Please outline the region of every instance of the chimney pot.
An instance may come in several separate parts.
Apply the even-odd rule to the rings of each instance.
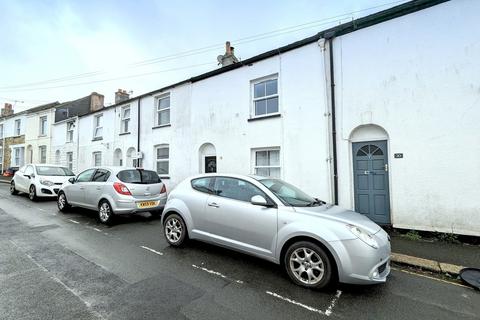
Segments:
[[[129,95],[126,90],[122,89],[118,89],[118,90],[115,94],[115,104],[117,104],[123,101],[125,101],[129,99],[130,98]]]

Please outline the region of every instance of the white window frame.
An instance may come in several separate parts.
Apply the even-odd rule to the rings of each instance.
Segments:
[[[66,142],[73,142],[74,138],[74,133],[75,121],[70,121],[66,123]],[[71,139],[70,137],[71,134]]]
[[[123,106],[121,109],[121,133],[129,133],[130,131],[131,115],[131,110],[130,105],[126,105],[128,106]],[[125,110],[129,109],[129,116],[127,117],[123,116],[125,115]],[[126,126],[128,130],[125,129],[125,124]]]
[[[47,163],[47,147],[46,145],[42,145],[38,147],[39,153],[39,161],[42,165],[43,164]],[[42,159],[42,151],[44,151],[44,155],[45,157],[46,158]]]
[[[171,107],[171,97],[170,93],[166,93],[156,97],[155,100],[155,123],[154,127],[158,127],[167,126],[171,124],[171,111],[170,113]],[[167,123],[161,124],[159,123],[160,117],[160,113],[164,113],[162,112],[168,112],[169,116],[169,122]],[[164,108],[160,108],[160,101],[167,98],[168,98],[169,102],[168,107]]]
[[[280,81],[278,73],[272,75],[268,76],[257,79],[251,81],[251,118],[257,118],[268,117],[274,115],[281,114],[280,103],[279,85]],[[278,100],[278,111],[276,112],[267,113],[260,115],[256,115],[255,104],[256,101],[265,100],[276,97]],[[255,98],[255,85],[265,82],[270,80],[277,80],[277,92],[276,94]]]
[[[167,144],[162,144],[154,147],[154,156],[155,170],[159,175],[161,177],[168,177],[170,173],[170,146]],[[167,162],[168,164],[168,172],[166,173],[158,173],[157,168],[157,164],[160,162]],[[159,159],[157,155],[158,153],[157,149],[168,149],[168,158],[163,158]]]
[[[279,170],[279,177],[277,178],[282,178],[282,161],[281,148],[279,147],[266,147],[264,148],[256,148],[252,149],[251,158],[252,156],[252,174],[257,174],[257,169],[265,168],[269,169],[274,168],[278,168]],[[279,164],[277,165],[273,165],[261,166],[256,164],[256,153],[259,152],[264,152],[267,151],[278,151],[279,153]]]
[[[67,166],[69,169],[73,171],[73,152],[67,152],[66,154],[66,158]]]
[[[103,137],[103,124],[102,124],[98,122],[103,122],[103,114],[98,114],[100,115],[95,115],[93,121],[93,139],[95,140],[104,138]],[[99,136],[98,132],[100,129],[101,134]],[[101,119],[100,121],[98,120]]]
[[[20,163],[21,151],[20,147],[15,147],[13,151],[14,155],[14,162],[15,160],[14,166],[20,166]]]
[[[16,119],[14,123],[14,128],[15,132],[14,136],[20,136],[21,134],[21,119]]]
[[[46,136],[47,134],[47,123],[48,119],[46,115],[45,116],[41,116],[39,119],[39,136]],[[43,127],[43,120],[45,124]]]
[[[92,153],[93,166],[97,167],[98,166],[102,166],[102,153],[101,151],[97,151]],[[100,156],[100,160],[99,162],[101,163],[97,164],[96,159],[97,161],[96,157],[99,156]]]

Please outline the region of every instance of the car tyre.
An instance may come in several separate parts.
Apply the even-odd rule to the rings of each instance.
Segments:
[[[18,193],[18,192],[15,187],[15,182],[12,180],[10,184],[10,194],[13,195],[17,195]]]
[[[98,216],[101,223],[108,225],[112,225],[114,218],[114,214],[110,204],[107,200],[101,200],[99,204],[98,212],[99,216]]]
[[[293,244],[287,249],[283,262],[287,273],[294,283],[301,286],[314,289],[322,289],[328,287],[333,281],[333,265],[328,255],[323,248],[313,242],[305,241],[301,241]]]
[[[57,199],[57,206],[59,210],[60,211],[64,213],[68,211],[71,207],[67,200],[66,196],[64,192],[60,192]]]
[[[29,191],[28,196],[31,201],[37,201],[38,199],[36,192],[36,189],[34,185],[31,185],[29,189]]]
[[[164,235],[169,245],[176,247],[181,247],[185,243],[188,238],[187,233],[187,229],[182,217],[177,214],[171,214],[165,219],[164,224]]]

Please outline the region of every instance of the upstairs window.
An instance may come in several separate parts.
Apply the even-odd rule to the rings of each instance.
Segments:
[[[14,131],[15,129],[14,133],[17,137],[18,136],[21,134],[21,119],[17,119],[16,121],[15,119]]]
[[[165,96],[163,96],[158,98],[156,108],[156,126],[162,126],[170,124],[170,96],[169,94]]]
[[[130,126],[129,128],[130,118],[130,106],[126,106],[121,108],[121,133],[126,133],[130,132]]]
[[[279,111],[278,78],[270,78],[262,81],[253,83],[253,111],[254,117],[259,117],[278,113]]]
[[[69,142],[73,142],[74,128],[74,122],[68,122],[67,125],[66,141]]]
[[[45,136],[47,133],[47,116],[41,116],[39,122],[39,135],[41,136]]]
[[[103,115],[96,115],[94,118],[94,133],[93,138],[96,139],[101,139],[103,136]]]

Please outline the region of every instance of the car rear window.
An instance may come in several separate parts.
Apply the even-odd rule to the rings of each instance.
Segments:
[[[139,184],[151,184],[160,183],[161,180],[156,172],[149,170],[130,169],[128,170],[122,170],[117,174],[117,178],[121,181],[126,183]]]

